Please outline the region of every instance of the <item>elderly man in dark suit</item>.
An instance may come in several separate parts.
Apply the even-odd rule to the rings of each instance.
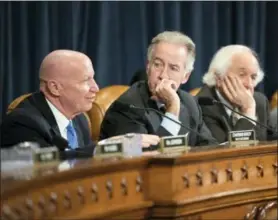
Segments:
[[[267,99],[262,93],[256,92],[254,90],[257,84],[263,80],[264,73],[259,64],[256,53],[251,49],[243,45],[230,45],[220,49],[214,56],[211,62],[207,73],[204,75],[203,80],[204,85],[196,97],[209,97],[222,102],[226,104],[230,107],[248,117],[265,125],[269,125],[269,103]],[[239,115],[234,113],[229,109],[221,105],[213,105],[211,106],[201,105],[204,120],[214,137],[220,142],[228,141],[228,132],[231,130],[248,130],[255,129],[258,140],[267,140],[267,129],[258,125],[254,122]]]
[[[147,82],[137,82],[111,105],[106,114],[103,121],[101,131],[101,139],[129,132],[152,134],[163,136],[179,135],[189,133],[189,145],[193,146],[200,145],[204,145],[216,142],[203,122],[201,110],[199,106],[191,95],[179,89],[180,85],[187,82],[193,69],[195,57],[195,45],[189,37],[179,32],[170,32],[166,31],[157,35],[152,41],[148,49],[148,59],[146,69],[148,79]],[[184,127],[153,111],[145,110],[147,111],[121,108],[122,103],[129,104],[143,108],[153,108],[177,122],[182,123]]]
[[[58,144],[57,139],[61,144],[61,137],[68,142],[69,148],[74,149],[78,148],[91,147],[93,152],[94,144],[92,142],[88,126],[88,122],[83,113],[91,109],[94,100],[99,89],[94,77],[95,74],[91,60],[84,54],[79,52],[67,50],[58,50],[52,52],[46,56],[41,65],[40,70],[40,91],[33,94],[27,98],[15,109],[5,117],[1,125],[1,147],[9,147],[25,141],[37,142],[41,147],[45,147]],[[148,136],[144,135],[142,139],[143,146],[147,147],[153,144],[157,144],[160,138],[156,136]]]
[[[5,117],[1,125],[1,147],[9,147],[21,142],[28,141],[36,142],[42,147],[44,147],[55,144],[55,138],[58,136],[68,140],[70,147],[74,149],[78,147],[93,145],[91,140],[88,126],[88,122],[83,113],[87,111],[92,107],[92,103],[99,89],[94,79],[94,70],[90,59],[84,54],[78,52],[66,50],[58,50],[52,52],[46,56],[41,65],[40,70],[40,91],[34,93],[19,104],[20,105]]]

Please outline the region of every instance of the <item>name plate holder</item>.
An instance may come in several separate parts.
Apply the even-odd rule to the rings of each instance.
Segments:
[[[130,133],[123,136],[119,136],[106,139],[99,142],[96,147],[95,158],[107,158],[116,157],[120,158],[127,157],[141,156],[142,154],[142,136],[139,134]]]
[[[256,139],[256,135],[255,130],[242,130],[240,131],[230,131],[228,135],[228,138],[230,146],[242,147],[249,146],[254,146],[258,144],[258,140]]]
[[[23,142],[19,144],[10,149],[11,151],[10,156],[15,160],[27,161],[26,160],[32,161],[33,164],[44,164],[52,162],[56,162],[60,160],[59,151],[57,147],[56,146],[52,146],[46,147],[41,148],[38,143],[32,142]]]
[[[188,145],[188,137],[189,133],[188,133],[184,135],[172,136],[170,136],[162,137],[160,141],[159,147],[159,151],[162,153],[170,154],[175,153],[183,153],[187,152],[191,149]]]
[[[51,147],[50,147],[35,149],[33,151],[34,157],[34,161],[39,164],[43,164],[51,162],[56,162],[60,160],[59,151],[57,147],[53,146]]]

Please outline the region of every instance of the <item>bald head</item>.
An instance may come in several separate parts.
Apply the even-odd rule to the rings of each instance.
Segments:
[[[96,94],[98,91],[98,86],[94,79],[94,71],[91,60],[84,54],[79,52],[68,50],[56,50],[47,55],[42,62],[40,69],[40,90],[51,103],[61,112],[67,117],[71,118],[82,112],[88,111],[91,107]]]
[[[45,81],[52,80],[57,80],[59,81],[66,78],[71,74],[73,69],[78,66],[81,62],[87,62],[89,66],[91,63],[90,59],[84,54],[76,51],[66,50],[55,50],[46,56],[42,62],[41,66],[40,67],[40,79]]]

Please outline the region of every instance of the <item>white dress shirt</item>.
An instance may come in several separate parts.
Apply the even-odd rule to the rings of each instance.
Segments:
[[[180,125],[176,123],[165,117],[163,117],[163,119],[161,123],[161,126],[165,128],[168,132],[174,136],[178,135],[179,132],[181,127]],[[173,114],[169,112],[166,112],[165,115],[169,117],[175,121],[179,123],[182,123],[179,120],[179,118]],[[165,105],[159,102],[157,102],[158,107],[160,108]]]
[[[54,106],[51,102],[46,99],[47,102],[51,110],[58,125],[58,127],[62,137],[67,140],[67,130],[66,128],[69,124],[70,120],[69,120]]]

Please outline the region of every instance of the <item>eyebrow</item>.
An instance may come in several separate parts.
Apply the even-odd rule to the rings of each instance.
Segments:
[[[240,67],[239,70],[243,70],[246,71],[248,70],[244,67]],[[259,75],[257,74],[259,73],[256,72],[252,73],[252,75]]]
[[[170,63],[169,65],[173,67],[176,67],[180,69],[180,66],[177,64]]]

